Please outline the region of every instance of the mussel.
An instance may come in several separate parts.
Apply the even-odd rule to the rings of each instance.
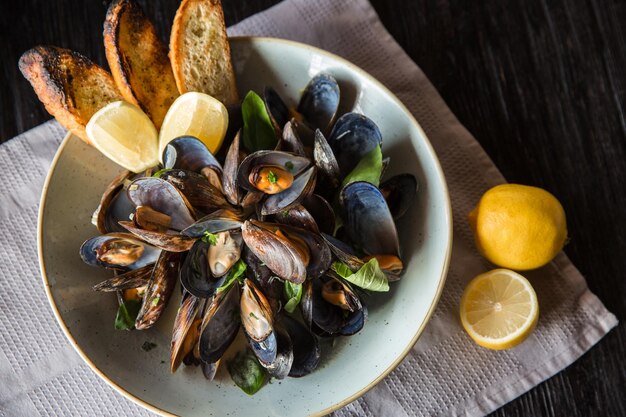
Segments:
[[[332,123],[337,112],[340,100],[340,90],[336,80],[330,74],[320,73],[311,79],[304,90],[298,106],[298,110],[304,117],[307,123],[314,129],[319,129],[326,132]]]
[[[162,156],[162,160],[164,168],[169,169],[181,169],[194,172],[199,173],[206,177],[213,186],[217,188],[221,188],[222,167],[215,157],[209,150],[204,143],[195,137],[191,136],[182,136],[169,142],[164,148]]]
[[[130,233],[110,233],[103,235],[97,236],[84,242],[80,249],[80,255],[83,261],[89,265],[125,271],[141,268],[147,265],[155,263],[159,256],[160,250],[138,239]]]
[[[223,354],[233,341],[238,331],[240,324],[238,312],[240,299],[239,286],[236,282],[233,286],[226,290],[216,294],[208,306],[204,315],[201,326],[199,340],[196,346],[197,355],[204,363],[215,363],[221,358]]]
[[[356,113],[346,113],[337,120],[329,137],[328,141],[337,160],[341,175],[344,176],[350,172],[356,166],[363,156],[378,146],[382,144],[382,135],[377,125],[370,119],[363,115]]]
[[[240,306],[240,315],[243,328],[248,339],[251,348],[259,360],[264,365],[270,365],[275,361],[277,354],[277,342],[274,330],[274,319],[270,304],[265,296],[259,288],[250,279],[245,279],[241,295]]]

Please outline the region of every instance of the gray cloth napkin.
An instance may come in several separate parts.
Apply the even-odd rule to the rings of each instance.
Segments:
[[[425,331],[411,352],[396,370],[363,397],[335,413],[339,416],[483,415],[492,411],[565,368],[601,339],[617,323],[616,319],[588,289],[585,280],[564,254],[560,254],[549,266],[526,274],[538,293],[541,315],[536,329],[527,341],[512,350],[496,352],[477,347],[462,330],[458,317],[459,299],[466,284],[473,276],[492,268],[476,251],[465,216],[485,190],[505,180],[480,146],[453,115],[425,76],[389,35],[366,0],[288,0],[229,29],[231,35],[260,35],[286,38],[312,44],[344,57],[369,72],[398,96],[421,124],[438,154],[448,182],[454,214],[454,241],[451,266],[441,300]],[[66,131],[55,122],[48,122],[0,146],[0,163],[5,178],[0,187],[0,416],[74,415],[97,416],[151,415],[120,395],[98,378],[73,350],[55,321],[40,280],[36,249],[36,226],[38,202],[43,182],[52,158]]]

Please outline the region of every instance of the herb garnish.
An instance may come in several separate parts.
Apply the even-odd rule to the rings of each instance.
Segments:
[[[274,184],[278,181],[278,177],[277,176],[274,172],[270,170],[268,173],[267,177],[269,182],[272,184]]]
[[[207,231],[208,232],[204,232],[204,236],[202,237],[202,241],[211,245],[212,246],[218,245],[217,244],[218,236],[215,234],[211,233]]]

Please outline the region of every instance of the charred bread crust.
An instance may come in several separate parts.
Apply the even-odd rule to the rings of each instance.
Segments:
[[[173,101],[179,96],[168,55],[167,46],[159,39],[153,24],[136,1],[132,0],[115,0],[110,6],[107,12],[103,31],[106,56],[116,84],[126,100],[139,106],[152,120],[158,130],[167,112]]]
[[[98,110],[111,102],[122,99],[110,74],[87,58],[77,52],[53,46],[38,46],[27,51],[21,56],[18,66],[25,78],[29,81],[46,110],[57,119],[59,123],[88,143],[85,127],[92,115]]]

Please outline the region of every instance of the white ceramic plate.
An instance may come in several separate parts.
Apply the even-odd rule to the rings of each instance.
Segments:
[[[413,209],[400,221],[399,229],[406,271],[401,281],[393,284],[390,293],[373,295],[368,301],[369,319],[362,331],[355,336],[339,338],[333,348],[324,345],[322,361],[318,369],[310,375],[299,379],[289,378],[269,384],[252,397],[246,395],[231,381],[225,370],[219,372],[216,381],[207,383],[199,369],[182,367],[175,375],[169,373],[169,347],[176,300],[172,301],[165,314],[154,328],[147,331],[116,331],[112,325],[117,307],[114,295],[93,292],[90,287],[110,276],[110,272],[86,266],[77,253],[83,241],[98,233],[89,221],[104,189],[120,168],[74,136],[68,135],[59,149],[48,175],[41,202],[38,233],[39,255],[43,279],[52,308],[65,334],[81,356],[100,377],[126,397],[157,413],[190,416],[280,416],[323,415],[354,400],[371,388],[393,369],[409,351],[417,340],[435,307],[444,284],[450,254],[452,222],[446,183],[434,152],[421,128],[403,105],[385,88],[370,76],[345,60],[321,50],[295,42],[266,38],[233,38],[231,45],[240,93],[244,94],[251,89],[261,92],[266,85],[273,86],[289,104],[294,104],[310,78],[320,71],[331,73],[340,83],[343,111],[355,110],[368,116],[377,123],[383,134],[383,154],[392,158],[387,176],[408,171],[417,177],[420,187]],[[146,340],[158,346],[147,353],[141,347]]]

